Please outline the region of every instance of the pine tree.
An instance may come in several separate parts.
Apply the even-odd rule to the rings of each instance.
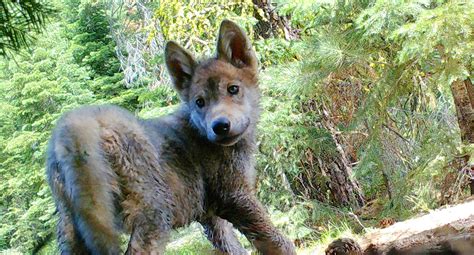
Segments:
[[[45,178],[44,166],[45,162],[44,158],[48,139],[56,121],[62,113],[82,105],[93,102],[94,96],[87,87],[87,82],[90,78],[90,74],[87,69],[76,64],[72,55],[68,48],[68,43],[61,35],[60,24],[56,23],[48,26],[48,33],[39,37],[32,52],[16,56],[14,60],[0,62],[0,124],[0,174],[3,180],[9,180],[0,183],[0,212],[2,216],[0,227],[0,249],[11,247],[18,247],[25,251],[31,251],[37,246],[50,238],[55,228],[55,219],[53,215],[55,210]]]
[[[0,56],[6,56],[11,51],[17,51],[24,47],[26,47],[30,45],[33,39],[31,32],[40,32],[46,23],[47,17],[55,12],[48,3],[36,0],[11,1],[9,0],[0,0]]]
[[[450,93],[452,84],[469,80],[472,75],[474,12],[473,1],[408,1],[373,0],[369,1],[331,1],[306,4],[302,14],[299,1],[284,8],[284,12],[307,22],[304,26],[305,33],[313,38],[309,44],[304,67],[300,73],[298,93],[304,92],[312,96],[317,95],[316,108],[328,113],[324,119],[335,127],[345,153],[350,156],[356,165],[355,174],[369,181],[363,188],[370,197],[381,192],[379,185],[384,186],[383,192],[389,196],[389,206],[396,204],[402,209],[404,197],[415,185],[441,185],[431,181],[406,185],[409,178],[426,178],[444,169],[439,166],[435,169],[428,167],[439,160],[438,156],[453,157],[460,145],[458,131],[452,127],[446,116],[450,114]],[[431,190],[429,196],[435,196],[436,190]],[[435,153],[432,148],[442,148]],[[303,26],[301,22],[294,22]]]
[[[73,0],[65,2],[70,9],[65,10],[65,16],[68,17],[66,35],[72,42],[71,49],[72,49],[75,62],[91,71],[91,79],[88,83],[99,102],[116,104],[132,110],[138,109],[139,104],[138,97],[143,91],[144,87],[134,88],[126,88],[123,74],[120,69],[120,64],[115,51],[116,45],[111,36],[110,25],[108,18],[105,11],[106,5],[102,2],[78,1]]]

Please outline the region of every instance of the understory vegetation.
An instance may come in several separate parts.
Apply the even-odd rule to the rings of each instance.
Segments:
[[[257,25],[263,16],[251,1],[180,1],[176,0],[142,1],[57,0],[52,2],[53,11],[44,30],[31,35],[35,38],[28,47],[0,59],[0,254],[56,254],[55,228],[57,217],[49,188],[45,180],[45,151],[53,126],[62,113],[84,104],[114,104],[122,106],[144,118],[158,117],[171,111],[180,101],[170,86],[163,64],[163,45],[168,40],[175,40],[198,56],[213,54],[218,26],[223,19],[230,19],[241,25],[253,40],[261,68],[262,113],[259,125],[259,151],[257,155],[258,195],[271,214],[273,222],[296,243],[301,254],[320,254],[331,240],[339,236],[357,236],[370,227],[379,227],[384,218],[399,221],[444,205],[458,202],[469,195],[467,169],[474,147],[464,142],[459,126],[451,87],[454,81],[472,80],[474,60],[474,5],[473,1],[413,0],[371,0],[333,1],[277,0],[271,5],[279,16],[287,20],[294,36],[288,39],[278,26],[271,37],[263,38]],[[212,248],[197,224],[174,233],[166,254],[207,254]],[[348,171],[363,200],[352,194],[342,202],[334,192],[336,184],[329,171],[335,165]]]

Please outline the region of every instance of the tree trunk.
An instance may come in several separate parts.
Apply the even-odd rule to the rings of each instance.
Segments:
[[[328,113],[325,109],[322,112],[322,124],[326,130],[330,132],[333,141],[336,147],[336,155],[330,156],[324,160],[319,160],[319,164],[322,171],[329,177],[330,181],[329,188],[335,202],[342,205],[349,205],[355,208],[361,207],[365,204],[365,200],[359,184],[354,178],[352,172],[352,167],[349,160],[347,159],[346,154],[339,140],[338,133],[333,124]]]
[[[383,254],[390,251],[395,254],[472,254],[474,247],[474,211],[474,200],[466,203],[442,209],[436,210],[426,215],[395,224],[385,229],[378,229],[371,231],[365,235],[361,246],[366,250],[366,254]],[[428,253],[428,251],[441,251],[441,253]],[[449,251],[454,251],[457,253],[449,253]]]
[[[463,81],[459,80],[454,81],[451,85],[451,89],[453,96],[455,104],[457,117],[459,126],[461,133],[461,138],[462,142],[466,144],[470,144],[474,143],[474,89],[472,84],[469,78]],[[472,178],[470,181],[470,187],[471,195],[474,195],[474,181]]]
[[[316,102],[316,100],[310,100],[302,106],[304,111],[311,112],[320,116],[320,118],[311,124],[318,130],[326,130],[328,133],[332,142],[333,149],[322,154],[314,154],[311,152],[307,156],[310,163],[306,166],[311,170],[307,173],[303,173],[299,178],[305,191],[308,188],[313,189],[309,192],[310,196],[309,199],[315,199],[325,202],[327,201],[326,192],[329,191],[329,198],[331,202],[337,205],[350,206],[355,209],[365,205],[365,198],[358,182],[353,176],[351,162],[347,155],[341,140],[342,138],[340,133],[336,127],[330,113],[322,102]],[[322,178],[316,178],[317,175],[324,177]],[[316,172],[316,171],[320,171],[320,175]]]
[[[455,104],[458,121],[461,132],[461,138],[463,142],[470,143],[474,143],[474,89],[471,80],[467,79],[463,81],[459,80],[452,82],[451,89]]]
[[[282,32],[285,39],[288,40],[294,39],[298,37],[297,32],[291,28],[289,22],[287,18],[283,16],[279,16],[275,9],[271,4],[271,0],[252,0],[254,7],[254,17],[258,20],[255,26],[255,38],[261,37],[265,39],[272,37],[279,37]]]
[[[450,254],[469,255],[473,254],[474,248],[474,201],[468,201],[468,202],[450,207],[436,210],[425,215],[400,222],[383,229],[371,229],[361,238],[359,243],[347,238],[339,239],[332,242],[328,247],[325,254],[343,254],[360,255],[387,254],[410,255],[433,254]]]

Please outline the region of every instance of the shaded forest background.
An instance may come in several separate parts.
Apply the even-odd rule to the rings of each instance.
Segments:
[[[416,0],[407,1],[397,0],[307,1],[301,0],[189,1],[167,0],[100,1],[84,0],[24,1],[39,3],[38,26],[28,27],[28,21],[22,21],[15,2],[1,0],[3,11],[0,20],[12,26],[0,26],[0,214],[0,253],[55,253],[55,209],[45,178],[44,168],[46,144],[56,120],[62,113],[84,104],[117,104],[144,118],[156,117],[173,110],[180,101],[169,85],[169,80],[163,66],[163,45],[168,40],[175,40],[198,56],[213,54],[218,26],[223,19],[231,19],[246,29],[253,41],[261,66],[262,114],[259,126],[258,195],[271,212],[273,220],[302,249],[326,242],[344,233],[360,234],[368,227],[376,227],[388,221],[398,221],[449,203],[454,203],[469,195],[469,178],[472,174],[470,158],[474,151],[474,94],[472,86],[474,43],[474,3],[470,1]],[[211,248],[203,236],[196,235],[199,227],[193,226],[191,230],[177,233],[174,240],[188,240],[170,245],[169,254],[205,253]],[[17,41],[7,41],[8,33],[17,35]],[[7,9],[18,19],[6,19]]]

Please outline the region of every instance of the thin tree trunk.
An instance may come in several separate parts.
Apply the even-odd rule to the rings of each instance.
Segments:
[[[474,143],[474,89],[471,80],[467,79],[463,81],[459,80],[453,82],[451,86],[451,90],[454,98],[459,126],[461,131],[461,138],[463,142]]]
[[[347,158],[338,137],[338,133],[333,124],[327,111],[323,109],[322,114],[323,117],[322,122],[324,128],[328,130],[336,147],[336,154],[324,160],[319,160],[321,170],[325,172],[325,174],[329,176],[330,180],[329,188],[334,199],[338,204],[346,205],[350,205],[356,208],[363,206],[365,202],[364,196],[359,184],[356,179],[354,179],[350,162]]]
[[[451,89],[455,103],[458,122],[461,133],[461,138],[463,143],[470,144],[474,143],[474,89],[472,84],[469,78],[465,80],[458,80],[454,81],[451,85]],[[474,195],[474,181],[472,178],[470,181],[470,189],[471,195]]]
[[[116,44],[116,53],[121,65],[124,76],[124,81],[127,86],[132,86],[135,84],[147,84],[149,88],[153,89],[160,85],[168,82],[163,66],[153,62],[150,58],[162,54],[165,40],[161,32],[161,28],[156,19],[153,18],[154,13],[150,4],[154,1],[150,0],[124,1],[126,0],[107,0],[108,14],[112,38]]]
[[[254,7],[254,17],[258,20],[255,26],[255,37],[261,37],[265,39],[272,37],[280,37],[280,34],[283,33],[285,39],[290,40],[294,39],[298,37],[297,31],[291,28],[289,21],[286,17],[278,15],[275,9],[272,5],[270,0],[252,0]]]
[[[331,202],[337,205],[350,206],[355,209],[361,207],[365,204],[365,199],[359,184],[353,175],[351,163],[343,147],[342,138],[323,102],[316,102],[316,100],[309,100],[303,107],[304,111],[311,112],[322,117],[312,123],[317,130],[326,130],[329,134],[334,146],[334,150],[327,151],[327,153],[312,154],[309,166],[311,169],[319,171],[326,185],[324,187],[317,183],[312,183],[319,180],[310,174],[303,174],[302,179],[302,186],[305,186],[304,182],[307,182],[314,190],[314,187],[320,187],[320,191],[315,193],[323,192],[322,197],[316,196],[310,192],[312,199],[317,199],[321,201],[326,201],[325,192],[329,191],[329,198]]]

